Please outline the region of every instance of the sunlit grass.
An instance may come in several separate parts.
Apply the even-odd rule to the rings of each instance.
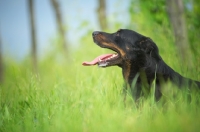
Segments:
[[[126,108],[123,100],[124,96],[122,92],[123,80],[120,67],[112,67],[104,69],[95,66],[91,67],[84,67],[81,65],[82,61],[93,59],[98,54],[112,52],[107,50],[101,49],[93,44],[90,37],[86,39],[80,49],[72,54],[73,58],[71,58],[70,62],[58,61],[54,58],[47,58],[42,61],[39,66],[40,75],[35,75],[31,73],[30,66],[25,62],[19,65],[15,63],[7,62],[5,72],[5,80],[4,84],[0,85],[0,131],[40,131],[53,131],[51,132],[60,131],[98,131],[163,131],[198,131],[200,128],[200,111],[199,104],[195,102],[199,99],[199,95],[192,96],[192,101],[188,103],[186,95],[171,84],[167,85],[164,89],[164,94],[163,99],[159,102],[152,101],[152,95],[147,99],[143,99],[140,104],[136,107],[135,103],[129,91],[127,95]],[[178,69],[180,67],[175,58],[172,57],[173,53],[169,54],[165,50],[161,50],[163,56],[172,67],[176,65],[179,72],[183,72],[182,69]],[[188,71],[189,75],[194,75],[200,71]],[[166,49],[172,50],[174,48],[166,45]],[[199,80],[198,76],[193,76],[194,79]],[[176,98],[172,97],[176,93]],[[89,44],[91,48],[87,48]]]

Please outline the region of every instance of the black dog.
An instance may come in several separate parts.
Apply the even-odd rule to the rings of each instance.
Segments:
[[[132,87],[133,79],[135,83],[134,86],[135,94],[134,96],[136,100],[142,95],[149,92],[153,81],[155,81],[155,97],[157,101],[162,95],[161,91],[161,87],[165,82],[170,81],[175,84],[179,87],[188,86],[194,85],[200,88],[200,82],[189,79],[182,76],[171,68],[164,62],[159,54],[158,48],[154,42],[151,39],[131,30],[125,29],[121,29],[114,33],[108,33],[96,31],[92,34],[94,42],[101,47],[110,49],[116,52],[115,54],[110,54],[102,55],[96,58],[90,62],[84,62],[83,65],[94,65],[98,64],[101,67],[115,66],[116,65],[122,68],[123,77],[130,87]]]

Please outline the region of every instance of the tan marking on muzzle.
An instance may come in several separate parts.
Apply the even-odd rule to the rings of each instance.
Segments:
[[[100,34],[100,35],[97,36],[96,39],[97,40],[101,42],[102,44],[103,45],[108,47],[117,49],[120,53],[122,57],[123,56],[124,57],[125,56],[125,52],[120,48],[113,43],[111,42],[109,43],[105,41],[108,41],[106,37]]]
[[[103,45],[108,47],[116,49],[120,52],[121,56],[125,57],[123,56],[125,56],[125,52],[113,43],[102,42]]]

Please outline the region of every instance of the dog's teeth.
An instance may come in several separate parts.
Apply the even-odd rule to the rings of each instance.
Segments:
[[[99,65],[99,67],[103,67],[108,65],[108,62],[104,62],[106,63],[99,63],[98,67]]]
[[[117,56],[117,54],[114,54],[110,57],[113,58]]]
[[[99,62],[101,62],[102,61],[99,57]]]

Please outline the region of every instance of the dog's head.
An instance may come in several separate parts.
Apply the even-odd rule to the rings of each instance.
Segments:
[[[89,62],[84,62],[83,65],[93,65],[97,64],[101,67],[105,67],[117,65],[121,67],[123,66],[124,62],[133,62],[138,60],[140,61],[142,55],[144,60],[145,56],[147,58],[151,58],[157,60],[161,59],[159,55],[158,47],[156,45],[151,39],[140,34],[134,31],[126,29],[121,29],[114,33],[108,33],[96,31],[92,34],[94,42],[98,45],[103,48],[107,48],[112,50],[117,53],[111,54],[102,55]]]

